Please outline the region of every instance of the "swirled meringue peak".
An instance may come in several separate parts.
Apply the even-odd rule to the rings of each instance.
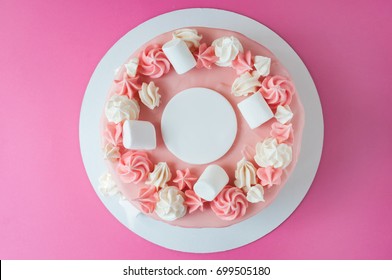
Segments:
[[[260,185],[256,185],[252,187],[251,187],[247,193],[247,195],[246,197],[249,202],[253,203],[264,202],[264,190],[262,186]]]
[[[104,135],[106,141],[114,146],[117,146],[121,144],[122,142],[122,124],[120,123],[117,124],[113,123],[108,123],[105,128]]]
[[[281,183],[281,177],[283,172],[282,169],[278,168],[273,168],[272,166],[268,166],[264,168],[262,167],[257,170],[257,176],[260,180],[262,186],[266,186],[269,188],[273,186],[273,185],[277,185]]]
[[[290,105],[281,106],[280,104],[277,108],[275,115],[275,117],[281,124],[285,124],[288,122],[290,122],[293,117],[293,114],[289,106]]]
[[[270,74],[271,58],[262,56],[255,56],[255,59],[254,66],[258,73],[262,76],[267,76]]]
[[[172,175],[168,166],[166,162],[159,162],[155,167],[153,171],[148,175],[148,179],[146,182],[146,184],[155,186],[157,189],[165,187],[168,181],[171,179]]]
[[[147,47],[140,55],[139,58],[139,73],[145,76],[148,76],[152,78],[158,78],[170,71],[170,63],[166,56],[162,50],[161,46],[157,45],[152,45]]]
[[[173,37],[173,39],[177,39],[177,38],[182,40],[187,44],[188,48],[195,48],[199,47],[202,36],[198,34],[197,30],[196,29],[184,28],[185,29],[180,29],[176,30],[172,33]]]
[[[120,151],[119,147],[112,145],[114,144],[108,143],[104,146],[104,159],[114,161],[121,157],[120,152]]]
[[[245,188],[245,190],[248,190],[252,185],[256,184],[256,169],[252,163],[244,158],[237,163],[237,167],[235,173],[235,177],[236,179],[234,183],[238,188]]]
[[[106,104],[105,110],[105,114],[109,122],[113,122],[113,123],[117,124],[125,120],[137,120],[139,117],[140,109],[139,105],[135,99],[130,99],[126,96],[122,95],[122,96],[116,94],[111,96],[109,100]]]
[[[204,210],[204,200],[199,197],[193,190],[189,190],[185,191],[185,203],[187,206],[189,210],[189,213],[191,213],[199,209],[199,210],[203,212]]]
[[[137,151],[129,151],[122,155],[119,161],[117,168],[117,172],[120,176],[121,180],[125,183],[138,183],[146,179],[153,166],[152,162],[149,159],[146,153]]]
[[[124,66],[126,70],[127,75],[131,77],[135,77],[137,73],[137,69],[139,64],[139,58],[135,57],[133,58],[131,58]]]
[[[139,89],[139,95],[141,102],[151,110],[159,106],[161,96],[158,92],[160,88],[156,86],[154,82],[149,82],[151,83],[143,83],[141,89],[140,91]]]
[[[187,213],[187,207],[184,202],[184,195],[178,188],[171,186],[167,186],[163,188],[158,192],[159,199],[156,205],[155,210],[156,214],[161,218],[168,221],[173,221],[182,217]]]
[[[237,56],[239,52],[243,52],[243,48],[241,43],[240,42],[236,37],[232,36],[228,37],[222,37],[217,39],[212,42],[212,46],[214,46],[215,50],[215,54],[218,58],[218,60],[215,64],[222,67],[227,67],[232,66],[232,62]]]
[[[246,72],[239,77],[233,82],[231,92],[236,96],[246,96],[250,93],[252,93],[256,92],[261,85],[260,81],[259,80],[259,74],[255,71],[252,73]]]
[[[236,59],[232,61],[232,66],[236,71],[237,75],[240,75],[253,69],[252,60],[252,56],[251,51],[248,50],[246,53],[241,52],[238,54]]]
[[[204,44],[201,44],[195,56],[196,56],[197,60],[196,68],[201,69],[199,68],[204,68],[211,69],[212,65],[219,59],[215,55],[214,47],[210,46],[208,47],[206,43],[202,43]]]
[[[106,172],[100,176],[99,179],[99,189],[102,194],[106,196],[112,196],[118,193],[119,193],[119,191],[111,173],[107,172]]]
[[[140,89],[139,76],[130,76],[125,72],[120,72],[123,74],[114,80],[114,92],[119,95],[127,95],[130,99],[134,98],[135,93]]]
[[[266,138],[265,140],[256,144],[256,154],[254,158],[257,164],[261,167],[273,166],[275,168],[281,168],[283,169],[289,165],[292,159],[292,148],[286,144],[282,143],[283,144],[279,144],[275,138]]]
[[[149,186],[151,187],[144,187],[140,188],[137,200],[139,202],[142,212],[147,214],[148,213],[153,213],[155,209],[156,204],[158,200],[158,194],[155,187],[153,186]]]
[[[193,176],[190,172],[189,168],[184,169],[186,170],[177,170],[176,173],[177,175],[175,179],[173,179],[173,182],[178,184],[178,186],[181,191],[187,188],[189,189],[193,189],[193,183],[197,181],[197,177]]]
[[[271,126],[271,128],[270,135],[275,138],[277,139],[278,143],[286,143],[292,145],[294,141],[294,136],[293,131],[292,124],[282,124],[278,122],[274,122]]]
[[[242,216],[245,215],[248,206],[248,202],[244,193],[242,190],[236,187],[226,186],[220,193],[211,203],[211,208],[218,217],[223,220],[233,220]]]
[[[288,79],[282,76],[276,75],[274,76],[267,76],[263,81],[261,86],[260,91],[267,102],[271,108],[271,109],[275,110],[279,105],[283,106],[291,104],[292,97],[295,91],[293,83]]]

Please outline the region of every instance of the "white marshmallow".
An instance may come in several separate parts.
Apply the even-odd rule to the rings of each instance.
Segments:
[[[183,40],[179,39],[173,39],[163,45],[162,49],[168,59],[177,73],[178,74],[183,74],[187,72],[196,66],[196,61],[189,49],[187,45]]]
[[[194,190],[197,195],[207,201],[211,201],[215,199],[215,198],[220,192],[227,184],[229,182],[229,178],[227,174],[224,169],[217,165],[209,165],[203,172],[194,186]]]
[[[249,125],[251,129],[257,128],[258,127],[272,118],[274,115],[267,103],[263,97],[260,92],[256,92],[256,93],[237,104],[237,105],[243,116]]]
[[[155,128],[152,123],[146,121],[132,120],[126,120],[123,125],[123,129],[122,133],[123,135],[123,143],[124,147],[128,149],[147,150],[152,150],[156,148],[156,135]]]

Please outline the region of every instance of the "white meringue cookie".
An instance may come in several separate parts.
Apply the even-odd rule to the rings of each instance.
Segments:
[[[111,144],[112,143],[107,143],[104,148],[104,159],[108,160],[112,160],[112,161],[116,159],[120,158],[120,155],[121,156],[119,151],[119,147],[117,147]]]
[[[275,117],[281,124],[285,124],[290,121],[293,117],[293,114],[289,106],[290,105],[281,106],[280,104],[277,108],[275,115]]]
[[[177,38],[182,40],[187,44],[188,48],[196,47],[194,48],[196,48],[200,46],[200,41],[202,38],[202,36],[198,34],[197,30],[195,29],[183,28],[185,29],[179,29],[174,31],[172,35],[173,35],[173,39],[177,39]]]
[[[102,194],[106,196],[112,196],[118,193],[119,193],[119,191],[115,182],[111,174],[112,173],[106,172],[100,176],[99,179],[99,189]]]
[[[262,186],[258,184],[250,188],[248,192],[247,193],[247,200],[252,203],[264,202],[264,190]]]
[[[212,46],[214,46],[215,50],[215,55],[219,58],[217,62],[215,64],[222,67],[228,67],[232,65],[232,61],[236,58],[239,52],[243,52],[243,48],[240,42],[237,38],[231,36],[229,37],[222,37],[217,39],[212,42]]]
[[[271,58],[262,56],[255,56],[254,62],[254,66],[258,73],[262,76],[268,76],[270,72],[271,60]]]
[[[136,75],[139,62],[139,59],[137,57],[133,57],[135,58],[132,58],[124,65],[128,76],[133,77],[137,76]]]
[[[130,99],[126,96],[121,96],[116,94],[111,96],[105,107],[105,114],[109,122],[119,123],[124,120],[128,119],[129,120],[135,120],[139,118],[140,109],[139,105],[136,100]]]
[[[155,186],[157,189],[165,187],[168,181],[171,179],[172,175],[170,170],[166,162],[159,162],[155,167],[153,171],[149,174],[148,179],[146,182],[146,184]]]
[[[253,93],[257,91],[259,86],[260,87],[261,87],[261,83],[259,80],[260,75],[255,71],[251,72],[253,73],[246,72],[239,77],[233,82],[231,92],[236,96],[246,96],[250,93]]]
[[[235,186],[239,187],[240,188],[244,188],[245,186],[245,190],[248,190],[251,186],[252,185],[256,184],[256,169],[252,163],[244,158],[237,163],[237,167],[235,172],[235,176],[236,180],[234,182]]]
[[[183,194],[177,187],[167,186],[160,190],[158,194],[159,200],[155,207],[155,211],[158,216],[163,219],[169,221],[173,221],[184,216],[187,212],[187,208],[184,203],[184,199]]]
[[[141,100],[141,102],[151,110],[159,106],[161,96],[158,92],[160,88],[156,86],[154,82],[150,82],[149,84],[143,82],[141,89],[140,91],[139,89],[139,96]]]
[[[256,144],[256,154],[254,158],[257,164],[261,167],[273,166],[275,168],[280,168],[284,169],[289,165],[292,159],[292,148],[286,144],[283,143],[279,144],[275,138],[268,138],[263,141]]]

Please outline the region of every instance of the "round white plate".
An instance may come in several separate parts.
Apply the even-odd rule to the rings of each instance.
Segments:
[[[123,224],[135,233],[152,242],[161,246],[175,250],[186,252],[215,252],[228,250],[248,244],[262,237],[272,231],[290,216],[305,196],[315,176],[321,156],[323,140],[323,123],[322,110],[318,94],[312,79],[305,65],[292,48],[280,37],[265,26],[247,17],[231,12],[213,9],[187,9],[167,13],[146,21],[129,32],[116,43],[106,54],[99,63],[92,76],[86,91],[82,105],[80,119],[80,144],[83,161],[89,178],[98,196],[111,213]],[[100,147],[100,134],[99,125],[106,97],[116,69],[141,45],[162,33],[186,26],[198,26],[227,29],[239,32],[252,39],[259,42],[271,50],[289,71],[294,81],[305,110],[305,126],[303,131],[302,150],[295,169],[285,186],[271,205],[255,216],[242,222],[226,228],[213,228],[195,229],[176,227],[150,218],[140,213],[126,201],[121,200],[119,196],[111,197],[103,197],[99,191],[98,177],[107,170]]]
[[[204,164],[212,162],[222,157],[231,147],[236,137],[237,131],[237,122],[235,113],[232,106],[225,97],[213,90],[205,88],[189,88],[177,94],[167,103],[162,115],[161,125],[161,129],[163,140],[167,148],[178,158],[185,162],[192,164]]]

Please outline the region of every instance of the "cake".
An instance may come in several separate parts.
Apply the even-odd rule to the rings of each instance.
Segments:
[[[103,155],[109,170],[99,178],[101,192],[106,196],[117,195],[137,208],[141,213],[174,226],[197,228],[226,227],[252,217],[273,202],[294,169],[300,152],[302,132],[304,123],[304,111],[290,75],[274,54],[262,45],[239,33],[227,30],[202,27],[185,27],[159,35],[146,43],[141,42],[139,47],[115,73],[101,118],[101,138]]]

